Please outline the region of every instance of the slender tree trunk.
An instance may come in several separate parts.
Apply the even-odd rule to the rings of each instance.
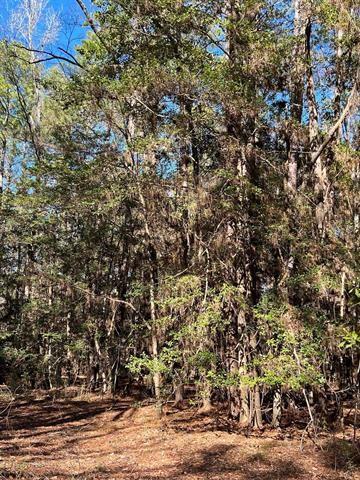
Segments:
[[[208,380],[204,377],[202,379],[202,389],[201,393],[202,399],[202,404],[199,410],[198,409],[198,413],[202,414],[206,414],[210,413],[213,409],[212,401],[211,400],[212,392],[212,388]]]
[[[281,412],[281,406],[282,402],[281,393],[281,389],[280,387],[276,387],[274,393],[273,401],[272,416],[272,423],[271,423],[273,428],[277,428],[280,426]]]
[[[175,394],[174,407],[181,407],[184,401],[184,386],[181,380],[177,382],[175,382]]]
[[[341,111],[341,100],[344,88],[344,83],[343,60],[343,47],[344,29],[340,25],[336,32],[336,43],[337,41],[336,50],[336,62],[335,66],[336,70],[336,82],[335,86],[334,109],[334,117],[335,121],[340,115]],[[337,131],[336,135],[339,141],[342,135],[342,126],[340,125]]]
[[[5,165],[7,146],[7,141],[5,137],[2,141],[2,146],[0,154],[0,205],[2,205],[2,198],[4,191],[5,170]]]
[[[261,400],[260,389],[258,384],[256,384],[254,390],[254,414],[255,412],[254,421],[254,427],[261,430],[263,428],[263,424],[261,406]]]
[[[157,360],[159,355],[158,346],[158,342],[156,322],[155,299],[155,287],[154,282],[152,279],[150,282],[150,303],[151,323],[152,329],[151,333],[152,353],[154,359]],[[160,400],[161,394],[161,377],[160,373],[157,369],[153,375],[154,386],[155,394],[156,399]]]
[[[311,151],[316,143],[319,128],[318,123],[318,112],[316,100],[315,85],[313,74],[312,61],[311,46],[312,24],[310,16],[306,19],[306,27],[305,31],[306,39],[306,63],[307,85],[307,99],[309,119],[308,121],[309,129],[309,141],[310,149]]]
[[[71,334],[70,327],[70,316],[71,314],[69,313],[66,318],[66,368],[67,386],[70,386],[72,383],[72,353],[70,347]]]
[[[241,379],[240,390],[240,410],[239,423],[241,427],[247,427],[250,425],[252,418],[251,407],[252,409],[252,402],[250,396],[250,391],[249,386],[245,384]],[[242,374],[246,375],[248,373],[247,368],[247,363],[245,358],[243,358],[242,363],[239,369],[240,380]]]
[[[301,150],[301,140],[299,136],[299,128],[302,122],[305,79],[304,77],[305,71],[304,65],[305,55],[305,39],[306,19],[307,9],[305,4],[307,0],[294,0],[294,37],[295,43],[292,55],[294,65],[290,82],[290,106],[291,124],[287,141],[288,147],[287,172],[287,177],[285,183],[285,189],[291,196],[295,195],[298,187],[298,176],[299,154]]]

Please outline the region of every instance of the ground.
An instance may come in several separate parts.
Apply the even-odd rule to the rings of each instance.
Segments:
[[[310,480],[360,479],[359,452],[343,433],[334,435],[319,435],[315,444],[300,431],[266,431],[248,436],[234,431],[220,415],[199,416],[193,408],[176,411],[168,407],[165,414],[160,420],[153,405],[145,406],[130,399],[89,398],[55,399],[48,396],[40,399],[17,400],[3,406],[0,421],[0,479],[39,479],[90,480],[115,479],[138,480],[196,480],[291,480],[295,479]]]

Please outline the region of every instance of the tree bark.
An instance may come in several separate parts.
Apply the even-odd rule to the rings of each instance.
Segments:
[[[271,424],[273,428],[277,428],[280,426],[281,412],[281,405],[282,401],[281,396],[281,389],[280,387],[276,387],[274,393],[273,401],[272,416],[272,420]]]

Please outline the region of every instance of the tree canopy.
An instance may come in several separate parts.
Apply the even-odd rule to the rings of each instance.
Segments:
[[[0,381],[15,388],[49,388],[82,383],[90,389],[114,392],[138,383],[159,401],[174,397],[177,404],[183,402],[185,386],[194,385],[199,406],[208,411],[216,400],[224,402],[241,425],[261,428],[264,422],[279,426],[282,409],[294,402],[311,408],[313,396],[328,401],[359,395],[360,302],[359,245],[359,4],[357,0],[283,0],[93,0],[93,17],[80,0],[88,33],[73,51],[47,46],[46,27],[59,28],[53,16],[48,26],[38,11],[39,26],[19,37],[0,41],[0,200],[1,204],[0,231]],[[318,417],[326,420],[327,408],[323,407]]]

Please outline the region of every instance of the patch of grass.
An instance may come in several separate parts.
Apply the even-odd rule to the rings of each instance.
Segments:
[[[265,462],[267,459],[267,455],[265,452],[259,451],[254,454],[250,455],[247,459],[247,461],[251,463],[258,462]]]
[[[0,405],[5,405],[10,403],[15,400],[15,397],[11,390],[7,387],[6,388],[2,387],[0,389]],[[1,406],[0,408],[0,412],[2,410]]]
[[[333,439],[328,441],[324,448],[323,455],[324,461],[326,465],[335,470],[354,471],[360,467],[360,446],[353,443],[347,440],[341,439]]]

